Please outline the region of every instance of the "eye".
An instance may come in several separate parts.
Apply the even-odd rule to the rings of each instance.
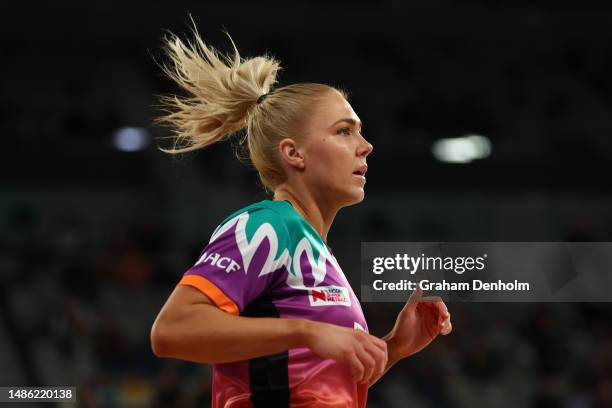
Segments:
[[[345,127],[340,129],[339,129],[338,133],[347,134],[345,135],[350,135],[351,133],[351,129],[349,127]]]

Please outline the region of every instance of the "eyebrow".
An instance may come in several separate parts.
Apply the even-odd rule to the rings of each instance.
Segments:
[[[332,127],[341,122],[347,122],[354,126],[358,124],[360,128],[361,126],[362,128],[363,123],[352,118],[342,118],[344,119],[340,119],[332,124],[330,127]]]

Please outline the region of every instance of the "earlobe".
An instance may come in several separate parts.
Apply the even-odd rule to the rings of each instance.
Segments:
[[[306,168],[305,167],[304,159],[303,158],[301,154],[296,150],[295,153],[296,153],[294,157],[294,164],[297,168],[302,169]]]

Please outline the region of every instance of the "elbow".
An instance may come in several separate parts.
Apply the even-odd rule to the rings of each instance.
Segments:
[[[170,358],[201,363],[214,363],[213,358],[215,347],[211,346],[206,330],[199,330],[194,323],[194,319],[187,317],[194,315],[192,310],[187,309],[185,313],[182,310],[169,312],[162,310],[155,320],[150,331],[150,342],[152,353],[159,358]]]
[[[197,348],[197,353],[192,352],[193,348],[183,339],[176,336],[176,326],[168,327],[168,325],[158,319],[154,323],[151,329],[150,338],[151,350],[156,357],[163,358],[171,358],[205,364],[213,364],[216,362],[212,356],[204,352],[204,350],[213,349],[206,346]]]
[[[152,326],[150,336],[151,348],[154,355],[161,358],[166,357],[171,357],[170,352],[172,348],[170,339],[168,334],[168,330],[161,324],[159,320],[156,320]]]

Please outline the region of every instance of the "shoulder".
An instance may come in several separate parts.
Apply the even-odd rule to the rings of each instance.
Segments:
[[[288,243],[291,239],[292,234],[291,231],[295,229],[296,221],[289,203],[280,201],[263,200],[244,207],[232,213],[221,222],[212,234],[211,241],[229,229],[242,233],[249,241],[256,235],[264,233],[266,235],[273,233],[279,241]]]

